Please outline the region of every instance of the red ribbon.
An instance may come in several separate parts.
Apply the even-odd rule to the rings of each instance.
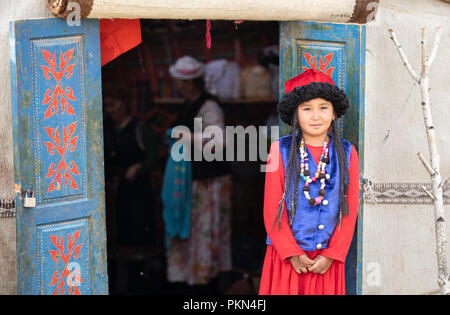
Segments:
[[[212,21],[208,20],[206,22],[206,44],[208,49],[212,48],[211,47],[211,36],[210,34],[211,22]]]

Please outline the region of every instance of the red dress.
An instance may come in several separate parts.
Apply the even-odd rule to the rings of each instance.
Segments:
[[[298,245],[288,224],[287,212],[283,209],[281,224],[281,228],[276,227],[272,229],[279,203],[282,197],[284,184],[284,177],[285,173],[279,148],[279,140],[271,145],[268,162],[268,170],[274,163],[278,162],[278,168],[272,172],[266,172],[264,206],[264,219],[266,231],[271,231],[270,238],[272,245],[268,245],[265,258],[260,285],[259,295],[345,295],[345,259],[352,240],[359,204],[359,157],[353,145],[351,152],[349,172],[349,189],[347,195],[350,215],[342,217],[340,229],[336,227],[327,248],[313,251],[305,251]],[[306,254],[313,260],[318,254],[333,259],[331,266],[323,275],[310,272],[299,274],[293,269],[288,257]],[[306,145],[318,165],[323,146],[314,146]]]

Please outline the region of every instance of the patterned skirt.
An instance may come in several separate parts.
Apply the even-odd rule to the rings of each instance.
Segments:
[[[167,263],[167,277],[170,282],[186,282],[191,285],[206,284],[220,272],[231,270],[231,175],[227,175],[216,178],[204,180],[192,180],[192,200],[190,234],[188,239],[184,240],[168,237]]]

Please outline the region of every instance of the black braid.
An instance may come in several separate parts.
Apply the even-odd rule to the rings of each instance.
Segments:
[[[293,129],[292,133],[293,137],[293,143],[291,149],[293,161],[293,173],[290,169],[289,172],[294,174],[295,178],[294,183],[294,189],[292,189],[291,198],[291,216],[289,219],[289,224],[291,227],[296,211],[298,200],[298,189],[301,169],[300,168],[300,163],[298,159],[298,154],[299,144],[297,134],[301,135],[301,130],[298,124],[298,115],[296,110],[293,116]]]
[[[286,199],[286,193],[290,192],[289,200],[293,203],[293,207],[291,215],[289,219],[289,224],[292,225],[293,218],[295,214],[295,210],[297,205],[298,199],[298,184],[300,177],[298,174],[300,173],[300,164],[299,164],[297,151],[299,145],[297,139],[297,133],[302,137],[302,133],[300,127],[299,129],[297,110],[295,110],[292,116],[292,124],[291,135],[292,139],[288,162],[286,167],[285,176],[285,182],[283,194],[282,199],[280,200],[278,209],[272,229],[275,225],[275,224],[278,219],[278,224],[279,230],[281,227],[281,219],[285,201]],[[295,188],[297,188],[293,191],[288,188],[291,187],[292,180],[294,177]],[[291,170],[294,169],[294,172]]]
[[[334,143],[338,156],[339,170],[340,168],[339,181],[340,211],[341,215],[348,215],[349,213],[347,197],[348,187],[349,174],[347,160],[343,146],[341,140],[341,138],[337,129],[337,125],[336,120],[333,120],[331,125],[332,127]]]

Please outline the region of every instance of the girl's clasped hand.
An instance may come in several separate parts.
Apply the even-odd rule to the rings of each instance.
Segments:
[[[290,257],[289,259],[294,269],[298,274],[310,272],[320,274],[324,274],[328,269],[332,265],[333,259],[320,255],[319,255],[313,260],[309,258],[307,254],[302,254],[304,255]]]

